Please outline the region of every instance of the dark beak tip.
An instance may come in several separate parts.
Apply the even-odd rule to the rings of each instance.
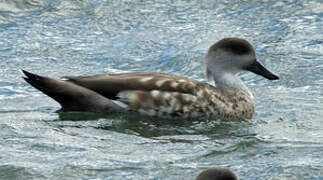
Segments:
[[[250,71],[256,74],[260,75],[269,80],[278,80],[279,78],[280,77],[266,69],[262,64],[257,61],[254,61],[246,70]]]
[[[279,76],[275,75],[273,75],[273,77],[267,79],[272,80],[279,80],[280,79]]]

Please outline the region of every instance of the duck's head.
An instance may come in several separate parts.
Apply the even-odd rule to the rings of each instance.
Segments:
[[[242,71],[250,71],[254,73],[262,76],[270,80],[276,80],[280,78],[268,70],[260,63],[257,61],[256,56],[254,49],[251,44],[247,41],[243,39],[237,38],[226,38],[217,42],[209,48],[208,54],[205,59],[206,69],[206,74],[208,79],[212,78],[210,77],[216,78],[224,74],[232,74],[234,75]]]
[[[236,175],[230,170],[226,168],[210,168],[200,173],[196,178],[196,180],[236,180],[238,179]]]

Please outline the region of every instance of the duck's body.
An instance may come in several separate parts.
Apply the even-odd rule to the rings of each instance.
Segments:
[[[153,116],[178,116],[186,118],[203,117],[226,118],[234,118],[251,119],[254,112],[254,102],[252,94],[236,75],[240,69],[244,69],[252,71],[259,74],[262,66],[256,63],[253,48],[247,41],[235,38],[228,38],[217,43],[210,48],[206,58],[207,72],[207,76],[215,80],[215,86],[182,76],[159,73],[137,72],[132,73],[110,74],[96,75],[92,76],[66,77],[65,80],[58,80],[40,76],[24,71],[26,81],[38,89],[59,102],[64,110],[91,111],[134,111]],[[264,74],[261,74],[269,79],[275,79],[279,78],[265,69]],[[232,65],[237,57],[247,62],[238,63],[236,67]],[[253,65],[258,66],[258,70],[250,69]],[[219,67],[214,61],[224,63]]]

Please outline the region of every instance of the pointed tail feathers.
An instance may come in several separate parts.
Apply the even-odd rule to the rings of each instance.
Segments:
[[[26,82],[27,82],[34,87],[55,100],[62,106],[63,110],[78,111],[120,111],[121,107],[117,105],[111,100],[103,96],[96,92],[91,90],[67,81],[50,78],[37,75],[24,70],[21,70],[25,76],[24,78]]]

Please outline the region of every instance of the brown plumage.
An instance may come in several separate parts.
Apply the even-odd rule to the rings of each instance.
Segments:
[[[220,41],[211,47],[206,58],[206,63],[208,76],[215,80],[215,86],[189,78],[181,76],[162,73],[146,72],[121,73],[117,74],[107,74],[88,76],[81,76],[65,77],[65,80],[54,79],[36,75],[23,70],[25,80],[33,86],[59,102],[64,110],[91,111],[102,111],[106,112],[117,111],[134,111],[153,116],[178,116],[186,118],[203,117],[210,117],[230,119],[235,118],[251,119],[254,112],[254,103],[252,95],[236,75],[240,71],[247,69],[263,76],[269,79],[277,79],[278,77],[265,69],[255,60],[255,54],[252,47],[247,41],[236,38],[228,38]],[[252,66],[258,66],[254,70]]]

